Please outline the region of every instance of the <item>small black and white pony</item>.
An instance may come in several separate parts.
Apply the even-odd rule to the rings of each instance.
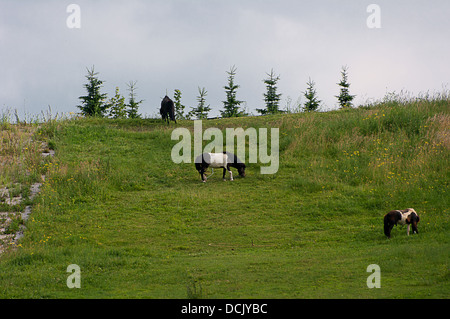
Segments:
[[[240,177],[245,177],[245,170],[246,166],[237,156],[231,153],[227,152],[221,153],[204,153],[198,156],[195,160],[195,166],[197,170],[201,176],[203,182],[206,182],[207,178],[205,172],[208,167],[215,168],[223,168],[223,180],[226,181],[225,176],[227,170],[230,175],[230,181],[233,181],[233,176],[232,172],[230,168],[233,167],[237,169]]]
[[[409,208],[404,210],[395,210],[391,211],[384,216],[384,232],[387,237],[390,238],[392,229],[397,224],[403,225],[407,224],[407,234],[409,237],[410,229],[411,225],[413,233],[418,233],[417,225],[420,220],[419,216],[413,208]]]

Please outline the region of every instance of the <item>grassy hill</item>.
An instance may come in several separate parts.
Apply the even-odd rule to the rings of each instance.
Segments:
[[[368,107],[323,113],[289,114],[203,121],[203,128],[252,127],[278,127],[280,131],[280,167],[275,175],[260,175],[260,163],[247,165],[247,177],[224,182],[219,171],[203,184],[193,164],[174,164],[170,156],[171,149],[177,142],[170,139],[174,127],[194,128],[190,120],[168,126],[157,120],[78,119],[48,122],[36,128],[35,135],[55,149],[56,157],[38,163],[31,161],[23,183],[30,183],[43,172],[46,176],[39,196],[33,201],[33,213],[27,222],[25,235],[15,249],[10,249],[0,256],[0,298],[448,298],[450,294],[449,279],[449,133],[450,115],[449,98],[416,100],[407,102],[391,101]],[[396,226],[389,241],[383,234],[383,216],[390,210],[414,207],[421,218],[418,235],[406,237],[406,227]],[[369,289],[366,284],[369,264],[378,264],[381,270],[381,289]],[[66,284],[69,264],[77,264],[81,270],[81,289],[69,289]]]

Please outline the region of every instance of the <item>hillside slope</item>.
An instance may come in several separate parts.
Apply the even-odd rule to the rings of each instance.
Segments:
[[[193,121],[184,121],[168,126],[157,120],[133,120],[81,119],[59,122],[49,141],[57,154],[47,166],[46,179],[37,198],[20,248],[4,253],[0,258],[0,298],[344,298],[449,298],[449,220],[448,201],[449,175],[449,99],[402,103],[392,102],[365,108],[323,113],[291,114],[203,121],[203,129],[214,127],[224,130],[228,127],[280,128],[280,167],[275,175],[260,175],[261,163],[248,164],[247,177],[224,183],[218,170],[206,183],[202,183],[192,164],[174,164],[170,156],[172,147],[178,142],[170,139],[174,127],[193,128]],[[390,241],[383,234],[383,215],[390,210],[414,207],[421,218],[418,235],[406,237],[406,228],[395,227]],[[81,289],[67,289],[67,266],[77,263],[81,270]],[[378,264],[381,270],[381,289],[367,288],[367,266]]]

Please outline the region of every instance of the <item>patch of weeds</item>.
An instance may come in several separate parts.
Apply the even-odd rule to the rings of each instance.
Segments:
[[[195,280],[191,280],[187,285],[187,298],[190,299],[202,299],[205,297],[201,283]]]
[[[12,218],[9,224],[5,229],[4,234],[12,234],[17,233],[20,229],[21,226],[24,225],[24,221],[20,215],[18,216],[14,216],[16,217]]]

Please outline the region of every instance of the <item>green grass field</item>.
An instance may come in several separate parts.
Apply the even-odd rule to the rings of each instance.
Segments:
[[[450,115],[449,98],[380,103],[370,107],[321,113],[288,114],[203,121],[203,130],[209,127],[280,128],[280,167],[275,175],[260,175],[260,163],[247,165],[247,177],[223,182],[220,169],[204,184],[193,164],[174,164],[171,159],[171,149],[177,142],[170,139],[174,127],[193,128],[193,121],[182,121],[168,126],[157,120],[72,119],[46,123],[35,131],[55,149],[56,156],[30,169],[37,176],[36,170],[47,174],[39,196],[33,201],[33,212],[26,224],[26,233],[17,246],[0,255],[0,298],[446,298],[450,296],[449,273],[449,181]],[[383,235],[383,216],[390,210],[414,207],[420,216],[419,235],[406,236],[406,227],[396,226],[390,240]],[[378,264],[381,270],[381,288],[368,289],[366,282],[369,264]],[[77,264],[81,270],[81,288],[68,289],[66,282],[69,264]]]

